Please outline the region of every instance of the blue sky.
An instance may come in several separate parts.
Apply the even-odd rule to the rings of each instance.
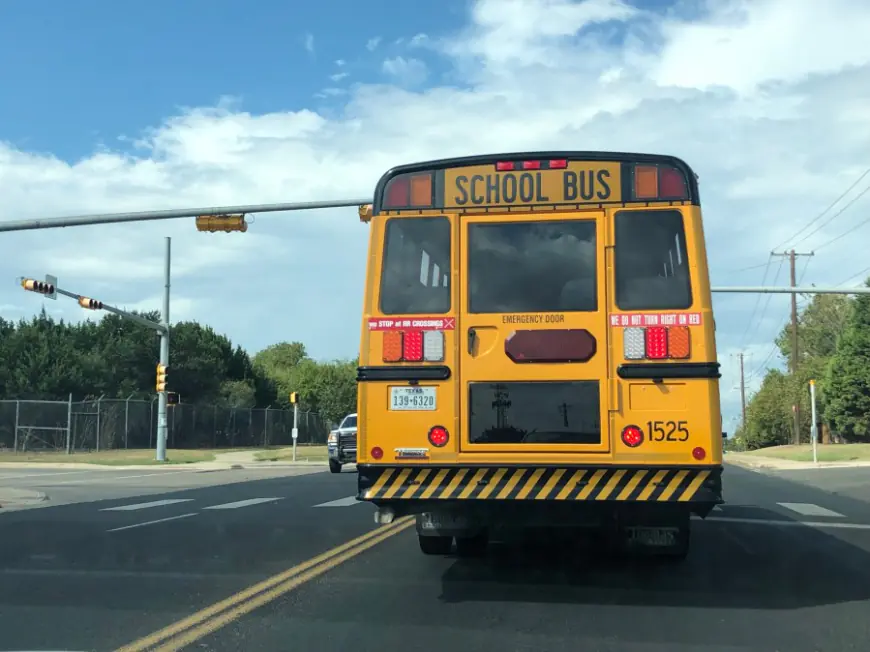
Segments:
[[[870,165],[870,5],[844,0],[634,0],[443,0],[439,3],[377,0],[303,2],[203,0],[139,2],[21,0],[0,3],[0,219],[169,208],[368,197],[381,173],[396,164],[460,155],[538,149],[591,149],[669,153],[683,157],[699,173],[713,283],[722,285],[772,283],[779,260],[763,275],[771,248],[817,249],[803,280],[821,285],[841,283],[865,268],[867,194],[807,241],[796,240],[799,228],[826,207]],[[302,340],[318,359],[356,355],[367,234],[353,209],[257,216],[247,234],[204,236],[185,221],[5,234],[0,270],[0,315],[17,320],[45,307],[55,316],[76,320],[84,316],[72,302],[46,302],[24,293],[11,281],[19,276],[55,273],[65,287],[129,309],[157,309],[160,304],[160,253],[164,235],[174,238],[173,320],[196,319],[212,325],[252,352],[279,340]],[[717,346],[724,367],[723,404],[732,417],[739,407],[735,353],[746,351],[750,388],[758,385],[766,366],[781,364],[770,343],[788,315],[787,296],[716,295]],[[857,197],[866,179],[834,209]]]

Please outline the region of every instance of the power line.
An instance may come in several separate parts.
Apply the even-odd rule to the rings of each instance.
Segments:
[[[753,320],[761,300],[761,295],[757,294],[756,301],[751,314],[747,321],[746,328],[740,340],[739,348],[742,349],[747,335],[751,326],[755,323]],[[768,275],[773,258],[772,254],[769,254],[768,260],[765,267],[765,271],[761,283],[762,287],[764,285]],[[779,270],[777,272],[777,277],[778,279]]]
[[[746,336],[750,329],[754,326],[751,338],[748,338],[749,341],[756,336],[773,297],[773,293],[766,296],[765,302],[758,320],[753,320],[755,311],[753,309],[753,314],[747,322],[747,326],[741,339],[739,348],[742,349],[747,340]],[[784,265],[785,259],[781,258],[772,283],[775,286]],[[758,295],[756,303],[756,310],[760,299],[760,295]],[[768,260],[772,262],[772,255]]]
[[[790,238],[773,248],[779,249],[798,236],[804,231],[820,219],[840,201],[870,173],[870,168],[867,168],[851,186],[839,196],[825,209],[809,222]],[[821,225],[815,230],[800,240],[793,243],[793,246],[799,244],[812,235],[835,218],[851,205],[850,203],[827,221]]]
[[[834,219],[843,213],[868,192],[870,192],[870,185],[868,185],[842,208],[833,215],[827,220],[810,233],[805,236],[800,240],[794,243],[795,245],[799,244],[816,233],[828,224]],[[848,230],[844,233],[816,248],[816,250],[835,241],[858,228],[867,222],[869,220],[866,220]]]

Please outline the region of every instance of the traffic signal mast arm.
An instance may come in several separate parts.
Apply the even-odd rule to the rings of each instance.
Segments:
[[[32,279],[21,279],[21,286],[26,290],[46,295],[53,291],[59,294],[76,300],[82,308],[93,310],[104,310],[153,329],[161,334],[166,331],[166,326],[157,322],[152,321],[104,303],[98,300],[71,292],[57,287],[52,288],[48,283]]]

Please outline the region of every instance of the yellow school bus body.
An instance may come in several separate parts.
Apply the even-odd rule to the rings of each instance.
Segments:
[[[705,242],[695,174],[682,160],[665,156],[595,152],[547,152],[452,159],[398,167],[384,175],[378,185],[369,221],[369,248],[358,377],[358,499],[376,503],[380,521],[416,513],[423,552],[444,552],[454,534],[459,545],[495,525],[607,524],[679,525],[687,539],[676,547],[686,554],[689,513],[705,515],[721,501],[722,441],[717,358]],[[419,258],[419,280],[412,268]]]

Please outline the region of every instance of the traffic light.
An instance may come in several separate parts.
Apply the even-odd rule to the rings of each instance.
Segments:
[[[235,214],[231,215],[205,215],[196,217],[196,227],[198,231],[203,232],[234,232],[232,231],[246,232],[248,225],[245,219],[245,214]]]
[[[30,291],[48,296],[55,294],[55,286],[52,284],[44,281],[40,281],[32,279],[21,279],[21,285],[25,290]]]
[[[372,218],[373,213],[373,209],[372,204],[366,204],[359,206],[358,211],[359,217],[361,222],[366,223],[370,222]]]
[[[158,364],[157,367],[156,390],[158,393],[167,391],[166,390],[168,375],[168,368],[166,365]]]
[[[290,395],[290,403],[295,405],[298,401],[298,392],[291,392]]]
[[[78,300],[79,305],[83,308],[93,310],[100,310],[103,308],[103,304],[100,300],[93,299],[86,297],[80,297]]]
[[[178,392],[167,392],[167,405],[172,406],[176,405],[180,403],[180,398]]]

